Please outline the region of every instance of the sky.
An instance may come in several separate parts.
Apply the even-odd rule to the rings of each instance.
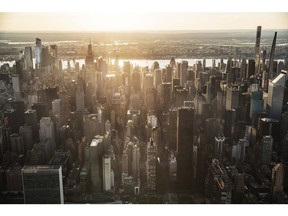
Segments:
[[[87,13],[81,12],[76,12],[53,13],[49,12],[41,13],[21,13],[18,12],[14,13],[0,13],[0,30],[3,31],[97,31],[136,31],[151,30],[155,31],[160,30],[221,30],[225,29],[229,30],[234,29],[255,29],[256,26],[261,25],[263,29],[288,29],[288,13],[215,13],[183,12],[185,13],[175,12],[147,12],[135,13],[131,12],[125,13],[95,13],[91,12]]]
[[[273,4],[268,0],[262,0],[260,5],[259,1],[241,0],[241,3],[229,0],[219,0],[215,1],[205,0],[198,1],[178,0],[167,0],[163,1],[153,0],[104,0],[100,1],[84,0],[72,0],[68,1],[56,0],[44,0],[40,1],[34,0],[14,0],[12,5],[12,1],[0,0],[0,31],[90,31],[143,31],[150,30],[154,31],[169,30],[210,30],[255,29],[259,24],[264,29],[288,29],[288,7],[287,0],[273,0]]]

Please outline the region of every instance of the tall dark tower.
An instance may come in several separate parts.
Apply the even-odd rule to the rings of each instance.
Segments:
[[[193,157],[192,159],[193,151],[193,137],[194,115],[194,108],[183,107],[178,109],[177,116],[177,182],[179,190],[191,191],[193,184]]]
[[[277,32],[275,32],[275,33],[272,45],[270,54],[269,67],[269,79],[272,79],[273,77],[273,66],[275,51],[276,44]]]
[[[265,69],[265,64],[266,60],[267,52],[268,51],[264,50],[263,49],[262,58],[263,69]]]
[[[94,64],[94,56],[93,54],[91,40],[90,43],[88,46],[88,51],[85,59],[85,63],[86,67]]]
[[[259,74],[260,72],[260,56],[261,52],[260,48],[261,32],[261,28],[262,28],[261,26],[257,26],[256,40],[255,49],[255,74]]]

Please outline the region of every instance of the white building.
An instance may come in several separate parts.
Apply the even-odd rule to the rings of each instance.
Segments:
[[[111,172],[111,157],[108,155],[104,155],[102,158],[103,174],[103,190],[106,191],[110,191],[112,186],[111,181],[112,177]]]

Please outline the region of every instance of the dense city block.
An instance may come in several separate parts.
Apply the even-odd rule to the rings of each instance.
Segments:
[[[74,204],[78,203],[153,204],[249,204],[288,203],[288,49],[287,32],[268,32],[259,25],[255,31],[245,34],[221,32],[217,33],[186,33],[115,33],[112,38],[104,34],[61,34],[58,38],[52,33],[31,34],[2,33],[0,43],[0,203],[35,204]],[[24,43],[6,42],[13,37],[19,41],[23,37]],[[67,41],[59,42],[60,37],[67,37]],[[86,39],[77,43],[79,35]],[[29,40],[33,36],[33,45]]]

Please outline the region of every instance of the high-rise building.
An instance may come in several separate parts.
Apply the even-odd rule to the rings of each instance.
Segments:
[[[272,151],[273,144],[273,140],[272,136],[268,135],[270,136],[263,136],[262,141],[262,152],[261,163],[266,165],[270,165],[271,161]]]
[[[272,170],[272,177],[271,188],[272,196],[274,197],[276,192],[283,192],[284,174],[284,167],[282,163],[279,163],[275,165]]]
[[[232,158],[233,158],[237,161],[241,160],[244,161],[245,157],[245,152],[246,148],[249,144],[248,140],[245,138],[243,139],[239,139],[237,144],[232,146]]]
[[[132,172],[134,179],[134,181],[135,179],[136,181],[140,174],[140,149],[137,144],[133,145],[132,156]]]
[[[146,88],[145,95],[145,106],[147,110],[154,110],[156,106],[156,92],[154,88],[148,88],[147,90]]]
[[[42,51],[41,39],[37,38],[36,37],[35,48],[35,57],[36,65],[36,69],[39,69],[40,68],[41,60],[41,49]]]
[[[24,166],[22,170],[23,187],[24,195],[24,200],[25,204],[64,204],[63,180],[62,175],[62,167],[54,165],[46,165],[40,166]]]
[[[20,78],[18,74],[13,74],[12,77],[12,83],[14,96],[14,100],[16,100],[17,101],[21,99],[21,85]]]
[[[224,147],[225,137],[215,137],[215,145],[214,149],[215,153],[215,158],[219,160],[220,161],[222,161],[223,151]]]
[[[269,80],[268,93],[268,99],[267,103],[268,107],[268,112],[270,117],[275,119],[280,120],[281,119],[283,103],[284,95],[284,89],[285,89],[288,78],[287,73],[286,71],[282,71],[282,73],[278,75],[278,76],[271,80]]]
[[[19,165],[17,164],[13,165],[15,164],[8,166],[6,170],[6,190],[9,191],[23,191],[22,180],[21,171],[22,167]]]
[[[84,94],[84,91],[82,85],[77,85],[77,88],[75,98],[76,102],[75,100],[76,104],[76,111],[80,112],[84,112],[85,110]]]
[[[26,125],[19,127],[19,133],[23,138],[25,149],[25,151],[30,150],[32,149],[33,145],[33,136],[32,127],[27,125]]]
[[[52,101],[52,112],[53,116],[55,116],[60,117],[61,115],[61,99],[56,99]]]
[[[170,108],[171,102],[172,93],[171,88],[171,83],[163,83],[159,86],[161,86],[160,103],[164,110],[168,110]],[[158,97],[159,99],[159,96]]]
[[[25,47],[24,53],[25,67],[26,70],[30,70],[33,69],[33,65],[32,52],[32,47]]]
[[[19,111],[18,113],[15,109],[11,108],[13,109],[9,109],[5,110],[4,115],[4,120],[5,118],[7,123],[7,127],[9,127],[10,128],[12,133],[18,133],[19,129],[20,126],[22,125],[20,121],[19,116],[18,117]]]
[[[50,58],[51,62],[50,61],[53,70],[58,69],[59,67],[58,60],[59,62],[58,55],[58,46],[56,45],[50,45],[50,56],[51,54]]]
[[[49,48],[46,46],[42,46],[41,53],[41,68],[45,69],[46,68],[49,66],[50,66],[50,59]]]
[[[157,153],[157,146],[156,142],[154,142],[152,138],[151,138],[149,142],[147,144],[147,167],[146,165],[147,171],[147,187],[150,192],[155,192],[156,190],[156,174],[157,176],[156,169],[156,165],[157,161],[156,157]]]
[[[257,115],[257,113],[262,112],[264,108],[263,91],[259,89],[258,84],[252,84],[251,87],[250,108],[250,119],[252,124],[255,124],[256,119]]]
[[[177,178],[177,160],[174,154],[171,154],[170,158],[169,156],[169,181],[174,182],[176,182]]]
[[[261,26],[257,26],[256,40],[255,49],[255,70],[256,74],[259,74],[260,72],[260,59],[261,51],[260,47],[261,33],[261,28],[262,28]]]
[[[135,69],[132,74],[131,78],[132,86],[134,90],[135,93],[139,93],[141,89],[141,75],[139,69]]]
[[[42,117],[47,117],[48,115],[48,108],[47,104],[40,102],[36,103],[34,103],[32,107],[33,110],[36,110],[37,116],[36,114],[37,118],[37,121],[40,121]]]
[[[18,131],[13,131],[14,133],[18,133],[20,125],[21,126],[24,125],[24,116],[25,108],[24,101],[16,101],[14,100],[9,102],[11,106],[15,111],[13,114],[15,118],[16,119],[12,119],[14,120],[9,122],[11,123],[10,125],[13,130],[15,129],[18,130]]]
[[[85,60],[85,65],[88,66],[92,66],[93,68],[94,64],[94,55],[93,53],[91,41],[90,42],[89,46],[88,44],[88,49],[87,54]]]
[[[38,137],[37,120],[37,114],[36,110],[28,109],[24,114],[24,124],[28,126],[32,127],[33,140],[34,140]]]
[[[18,155],[25,154],[25,146],[23,141],[23,137],[18,134],[14,134],[16,133],[10,135],[11,151],[12,152],[16,153]]]
[[[270,55],[269,65],[268,78],[271,79],[274,77],[273,68],[274,59],[275,53],[276,42],[277,36],[277,32],[275,32],[272,45]]]
[[[238,108],[239,104],[239,91],[237,87],[227,86],[226,99],[226,110],[232,110]]]
[[[103,145],[103,138],[102,136],[98,136],[97,138],[92,140],[90,146],[90,158],[91,176],[92,190],[95,192],[101,192],[103,187],[103,172],[102,168]]]
[[[169,134],[168,132],[169,140],[168,138],[169,144],[169,148],[174,151],[176,151],[177,145],[177,114],[178,110],[176,109],[170,109],[169,112]]]
[[[55,141],[54,126],[53,122],[50,117],[42,117],[40,121],[40,125],[39,134],[40,142],[45,145],[46,152],[45,150],[45,152],[47,157],[51,157],[54,152],[56,149]],[[49,146],[46,145],[49,143]],[[50,142],[47,142],[48,141]]]
[[[128,177],[128,162],[129,164],[128,159],[128,155],[125,151],[125,153],[123,153],[122,158],[122,174],[126,174]]]
[[[179,76],[180,80],[180,85],[183,87],[185,87],[187,79],[188,69],[188,62],[186,61],[182,61],[180,64],[180,78]]]
[[[250,77],[254,75],[255,75],[255,61],[254,59],[250,59],[248,60],[247,71],[247,77],[245,77],[249,80]]]
[[[112,186],[111,181],[111,159],[110,155],[106,155],[106,154],[102,156],[103,176],[103,190],[106,191],[110,191]]]
[[[240,67],[240,71],[241,77],[242,79],[246,79],[247,66],[246,59],[242,59],[241,66]]]
[[[161,70],[159,69],[155,69],[153,72],[153,83],[154,89],[157,89],[159,84],[162,82],[161,75]]]
[[[172,83],[173,71],[173,67],[172,66],[168,64],[165,68],[166,68],[166,74],[165,79],[164,81],[162,77],[162,81],[167,82],[168,82]]]
[[[87,139],[88,142],[92,142],[90,141],[98,134],[100,134],[100,125],[99,120],[100,122],[99,115],[97,114],[87,114],[83,116],[84,134],[84,135]]]
[[[194,133],[193,129],[194,125],[194,108],[183,107],[178,109],[177,118],[177,182],[179,190],[188,190],[188,191],[192,190],[193,182],[193,161],[192,157],[193,153],[193,137]]]
[[[213,159],[211,164],[208,170],[208,173],[205,182],[205,192],[206,196],[210,198],[212,202],[212,203],[225,204],[231,204],[232,190],[233,186],[226,169],[223,164],[216,159]]]

